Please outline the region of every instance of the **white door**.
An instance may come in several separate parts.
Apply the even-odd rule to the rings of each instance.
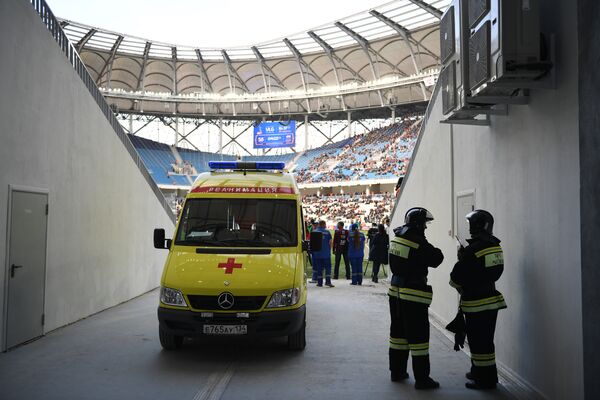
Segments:
[[[8,308],[6,328],[7,330],[6,339],[7,349],[42,335],[43,331],[46,254],[47,210],[48,198],[47,194],[13,190],[11,194],[9,244],[8,283]]]
[[[457,195],[457,203],[456,201],[457,208],[456,213],[457,211],[457,225],[456,234],[460,239],[463,244],[466,244],[466,239],[470,238],[468,223],[465,217],[466,215],[475,209],[475,199],[474,192],[469,192],[467,193],[462,193]]]

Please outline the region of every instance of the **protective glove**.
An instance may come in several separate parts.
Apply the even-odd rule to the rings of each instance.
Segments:
[[[464,332],[460,332],[455,334],[455,339],[454,350],[456,351],[460,351],[460,349],[464,348],[465,339],[466,337],[466,333]]]
[[[457,351],[464,347],[465,340],[466,334],[466,325],[465,321],[464,316],[460,308],[456,316],[446,327],[446,329],[455,334],[455,339],[454,350]]]

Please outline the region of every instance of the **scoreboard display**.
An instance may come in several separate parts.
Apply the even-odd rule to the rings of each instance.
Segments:
[[[258,149],[291,147],[295,147],[296,121],[292,120],[287,122],[263,122],[254,126],[254,148]]]

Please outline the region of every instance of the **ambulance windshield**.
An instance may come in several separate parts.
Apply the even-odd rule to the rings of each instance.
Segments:
[[[238,199],[217,198],[213,199],[191,199],[187,200],[181,215],[181,219],[175,241],[177,245],[228,247],[289,247],[297,245],[297,202],[292,200],[254,199]]]

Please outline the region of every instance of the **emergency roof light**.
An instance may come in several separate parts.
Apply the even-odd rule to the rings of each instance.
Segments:
[[[209,161],[208,166],[213,170],[256,170],[281,170],[285,169],[285,162],[250,162],[228,161]]]

